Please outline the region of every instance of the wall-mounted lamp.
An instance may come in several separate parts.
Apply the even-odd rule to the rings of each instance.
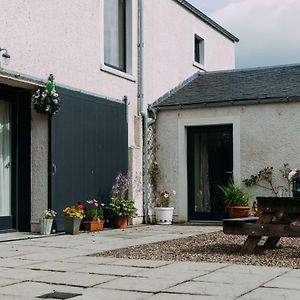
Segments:
[[[8,49],[2,48],[0,46],[0,53],[3,52],[2,54],[3,60],[3,64],[6,64],[4,65],[8,64],[8,62],[11,56],[10,55],[7,50]]]

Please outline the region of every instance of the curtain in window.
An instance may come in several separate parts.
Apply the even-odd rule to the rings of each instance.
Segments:
[[[207,133],[203,133],[195,136],[195,145],[197,150],[195,152],[195,166],[199,166],[195,168],[195,212],[211,212],[210,203],[209,177],[208,149]]]
[[[11,215],[11,135],[10,112],[10,103],[0,100],[0,216],[7,216]]]
[[[104,0],[104,60],[105,64],[125,71],[126,67],[125,57],[126,55],[125,49],[126,45],[125,38],[126,33],[125,22],[125,15],[126,9],[125,5],[126,1],[124,0]]]

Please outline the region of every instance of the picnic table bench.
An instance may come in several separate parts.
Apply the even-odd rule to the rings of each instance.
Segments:
[[[246,254],[250,254],[254,252],[259,242],[264,235],[268,237],[264,245],[267,247],[275,247],[281,237],[300,237],[300,198],[284,197],[257,197],[257,204],[260,215],[259,217],[253,217],[234,219],[223,219],[223,231],[225,234],[240,235],[246,235],[248,236],[241,249],[241,253]]]

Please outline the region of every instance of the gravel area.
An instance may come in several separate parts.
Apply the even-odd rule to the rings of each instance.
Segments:
[[[246,236],[226,235],[222,231],[218,232],[205,234],[179,239],[148,244],[103,252],[94,255],[99,256],[107,256],[120,258],[139,259],[181,261],[216,262],[226,262],[238,264],[246,264],[266,266],[271,266],[295,268],[300,268],[300,239],[292,238],[282,238],[275,248],[269,249],[262,246],[265,240],[262,239],[254,254],[250,255],[241,255],[239,251],[246,238]]]

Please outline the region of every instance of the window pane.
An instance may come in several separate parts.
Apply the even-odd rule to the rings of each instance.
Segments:
[[[194,42],[194,61],[195,61],[203,65],[204,63],[204,40],[201,38],[195,35]]]
[[[126,55],[125,49],[126,47],[125,34],[126,36],[125,19],[125,15],[126,9],[125,4],[126,0],[104,0],[104,60],[105,64],[112,66],[125,71],[126,67],[126,63],[125,59]]]

